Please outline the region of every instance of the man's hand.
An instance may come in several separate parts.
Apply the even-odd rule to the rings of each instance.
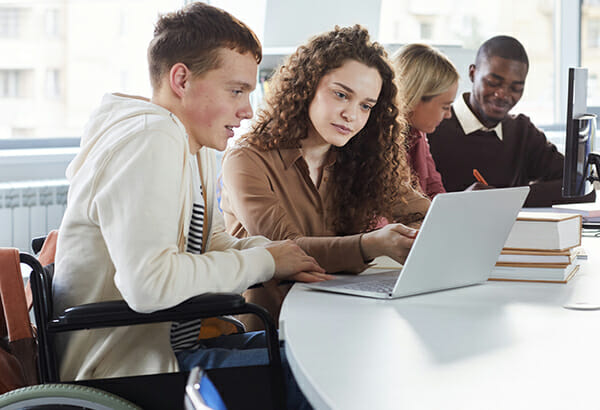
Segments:
[[[290,240],[272,242],[264,247],[273,255],[275,263],[275,271],[274,278],[279,279],[288,279],[309,282],[321,280],[325,280],[325,275],[325,270],[317,263],[315,259],[307,255],[297,244]],[[297,275],[301,279],[296,278]]]
[[[419,231],[399,223],[394,224],[389,224],[378,230],[364,234],[361,239],[361,246],[365,260],[370,260],[382,255],[386,255],[399,262],[403,263],[407,256],[414,242],[414,239]]]
[[[494,188],[496,187],[485,184],[484,184],[480,182],[475,182],[465,189],[465,191],[473,191],[491,189],[496,189]]]
[[[314,272],[301,272],[289,278],[289,279],[294,281],[307,283],[324,281],[327,280],[335,279],[335,276],[324,273]]]

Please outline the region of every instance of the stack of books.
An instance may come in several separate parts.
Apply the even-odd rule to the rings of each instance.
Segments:
[[[529,281],[540,282],[553,282],[566,283],[577,271],[579,267],[579,260],[585,257],[585,252],[581,246],[582,216],[577,214],[528,212],[522,211],[519,215],[514,225],[497,262],[490,276],[490,280]]]

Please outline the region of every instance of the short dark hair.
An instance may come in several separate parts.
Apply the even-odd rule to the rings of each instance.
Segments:
[[[522,44],[516,39],[510,36],[500,35],[489,39],[482,44],[479,49],[476,56],[476,65],[478,65],[483,58],[488,59],[495,56],[524,63],[529,67],[529,62],[527,54]]]
[[[183,63],[197,76],[220,66],[219,50],[224,47],[244,54],[251,53],[259,64],[262,58],[262,50],[260,42],[253,31],[242,22],[224,10],[199,2],[195,2],[177,11],[161,15],[155,25],[154,36],[149,45],[147,54],[151,84],[154,89],[159,87],[162,76],[176,63]]]

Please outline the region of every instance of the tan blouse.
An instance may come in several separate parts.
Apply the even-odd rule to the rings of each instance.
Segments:
[[[329,181],[335,161],[335,155],[332,150],[325,164],[320,187],[316,188],[310,177],[308,167],[298,148],[261,151],[252,146],[236,146],[226,152],[223,161],[223,187],[221,204],[228,232],[240,238],[255,235],[263,235],[273,240],[294,239],[305,252],[314,257],[327,272],[360,272],[368,266],[363,259],[359,244],[361,234],[345,236],[336,236],[331,227],[327,204],[329,189]],[[430,203],[428,199],[413,189],[405,202],[399,201],[394,208],[394,218],[396,222],[406,223],[422,220],[426,213]]]

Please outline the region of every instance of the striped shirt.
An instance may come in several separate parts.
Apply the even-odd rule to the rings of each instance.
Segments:
[[[202,254],[202,249],[203,229],[205,210],[204,200],[202,192],[202,185],[200,179],[197,161],[195,157],[192,162],[193,168],[194,189],[193,196],[193,207],[188,235],[187,252],[195,254]],[[175,352],[194,348],[198,340],[201,324],[201,319],[188,320],[190,321],[173,322],[171,329],[171,346]]]

